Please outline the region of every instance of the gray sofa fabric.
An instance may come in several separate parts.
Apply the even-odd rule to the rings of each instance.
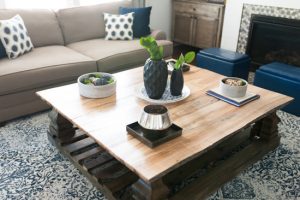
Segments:
[[[46,46],[44,47],[35,48],[32,52],[25,54],[17,59],[12,60],[4,59],[0,59],[0,95],[4,95],[32,89],[39,87],[47,86],[52,84],[65,82],[75,79],[82,74],[98,70],[94,60],[71,49],[63,46]]]
[[[145,49],[140,46],[138,38],[132,41],[107,41],[103,39],[105,33],[105,29],[103,12],[114,13],[118,13],[119,6],[130,7],[132,2],[126,0],[118,2],[108,3],[92,6],[64,9],[56,12],[48,10],[0,10],[0,19],[8,19],[18,14],[22,17],[27,28],[35,48],[32,51],[12,60],[6,58],[0,59],[0,123],[11,119],[43,110],[49,107],[36,96],[34,92],[44,89],[76,82],[77,77],[85,73],[99,71],[112,73],[143,65],[145,61],[149,56]],[[173,47],[172,42],[166,40],[166,34],[158,30],[153,30],[151,35],[156,38],[159,44],[164,46],[164,57],[172,57]]]
[[[105,12],[115,14],[117,14],[120,6],[127,7],[131,6],[130,1],[120,1],[122,2],[117,2],[92,6],[87,6],[71,8],[59,10],[57,13],[57,17],[61,27],[64,37],[65,43],[68,44],[81,41],[99,38],[103,38],[105,35],[105,31],[104,26],[105,26],[103,13]]]
[[[140,45],[139,40],[127,41],[109,41],[102,39],[93,39],[95,40],[90,40],[69,44],[68,47],[96,60],[97,61],[98,71],[111,73],[112,72],[116,72],[121,70],[125,68],[127,69],[131,66],[142,65],[149,56],[145,49]],[[165,40],[159,40],[158,44],[164,46],[164,56],[171,56],[173,48],[172,42]]]
[[[29,35],[31,38],[34,47],[40,47],[50,45],[64,45],[64,41],[61,29],[58,21],[56,17],[56,13],[53,11],[45,9],[26,10],[16,9],[0,9],[0,20],[12,18],[14,16],[18,14],[21,16],[24,21],[26,27]]]

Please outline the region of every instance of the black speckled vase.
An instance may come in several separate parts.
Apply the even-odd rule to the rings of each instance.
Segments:
[[[167,63],[163,60],[156,61],[152,60],[150,58],[146,60],[144,67],[144,85],[149,98],[154,99],[160,99],[162,96],[165,90],[167,84],[168,72]]]
[[[171,95],[175,96],[179,96],[182,95],[183,85],[184,87],[184,81],[182,69],[181,68],[177,70],[174,69],[172,72],[171,76],[170,89]]]

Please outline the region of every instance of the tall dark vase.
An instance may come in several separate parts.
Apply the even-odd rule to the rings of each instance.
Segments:
[[[184,80],[182,70],[181,68],[177,70],[174,69],[172,72],[171,77],[170,87],[170,91],[173,96],[178,96],[182,94],[182,90],[184,85]]]
[[[167,64],[164,60],[155,61],[150,59],[147,59],[144,66],[144,85],[149,98],[154,99],[160,99],[162,96],[165,90],[167,82],[168,75],[168,71]]]

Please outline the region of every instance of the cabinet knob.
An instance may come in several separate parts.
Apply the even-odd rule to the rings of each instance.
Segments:
[[[196,11],[196,8],[193,8],[193,11]]]

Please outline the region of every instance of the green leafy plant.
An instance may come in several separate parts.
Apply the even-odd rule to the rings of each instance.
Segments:
[[[153,60],[157,61],[162,59],[163,57],[163,47],[158,45],[156,41],[153,37],[149,36],[148,37],[144,37],[140,38],[140,44],[149,52],[151,60]]]
[[[187,64],[192,62],[194,60],[195,56],[195,52],[192,51],[187,53],[183,56],[183,54],[180,55],[180,56],[173,67],[174,67],[175,70],[177,70],[181,68],[184,63],[188,63]]]

